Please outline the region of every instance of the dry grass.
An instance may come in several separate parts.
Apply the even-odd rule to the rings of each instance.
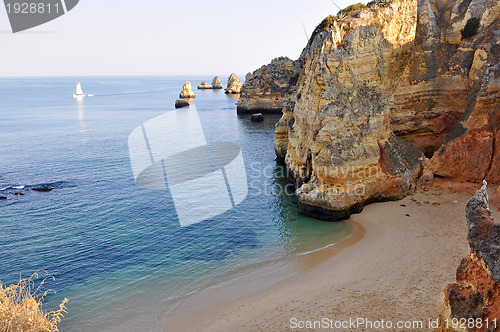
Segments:
[[[22,279],[16,284],[4,287],[0,281],[0,332],[27,331],[51,331],[59,331],[57,325],[61,321],[66,310],[65,304],[69,301],[65,298],[59,306],[59,309],[54,311],[43,311],[42,304],[45,297],[50,290],[44,291],[42,289],[45,282],[48,278],[55,279],[52,277],[44,277],[36,288],[35,280],[39,278],[38,273],[34,273],[29,279]]]

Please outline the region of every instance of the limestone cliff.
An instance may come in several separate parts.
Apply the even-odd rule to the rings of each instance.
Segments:
[[[458,326],[453,324],[452,318],[467,320],[472,319],[476,322],[481,321],[481,327],[474,325],[464,330],[475,331],[495,331],[500,330],[500,282],[500,225],[493,220],[489,208],[486,186],[483,186],[466,205],[466,218],[469,231],[468,236],[470,251],[467,257],[462,260],[457,270],[456,283],[448,285],[444,290],[438,303],[440,323],[439,331],[464,331]]]
[[[497,1],[473,0],[397,0],[381,8],[366,8],[353,12],[342,20],[332,17],[326,18],[316,29],[299,59],[300,74],[296,89],[284,103],[283,116],[276,126],[276,137],[274,145],[278,159],[284,161],[295,184],[300,212],[330,220],[344,218],[361,209],[362,205],[372,201],[399,198],[412,190],[425,173],[426,180],[431,169],[439,176],[462,177],[480,179],[486,174],[494,180],[500,177],[500,141],[495,139],[500,121],[499,105],[498,56],[500,52],[499,5]],[[471,17],[478,17],[480,23],[476,33],[463,39],[461,32]],[[430,163],[422,154],[431,159]]]
[[[241,82],[237,76],[235,75],[237,74],[232,73],[228,79],[227,89],[226,87],[225,92],[227,94],[239,94],[241,90],[242,86]]]
[[[439,98],[436,102],[451,104],[449,113],[456,109],[464,114],[448,135],[444,143],[434,155],[431,161],[437,175],[453,178],[462,178],[474,180],[485,179],[498,183],[500,179],[500,143],[499,139],[500,112],[500,3],[496,1],[463,1],[450,1],[435,9],[442,15],[436,18],[443,22],[435,27],[436,40],[432,43],[439,46],[439,53],[434,51],[435,59],[426,61],[427,71],[426,75],[430,75],[429,67],[433,66],[436,78],[441,78],[442,84],[455,89],[455,94]],[[478,19],[479,25],[476,33],[466,38],[462,37],[461,30],[474,18]],[[426,42],[422,42],[422,47],[426,46]],[[453,99],[456,104],[450,103]]]
[[[290,85],[294,85],[292,80],[297,80],[298,74],[294,61],[286,57],[280,57],[272,60],[270,64],[263,66],[252,73],[247,73],[245,81],[242,87],[240,99],[237,104],[237,109],[238,113],[245,113],[258,111],[263,112],[280,112],[283,107],[283,103],[288,92]]]
[[[195,98],[195,95],[192,89],[191,83],[188,80],[184,85],[182,90],[179,96],[181,98]]]

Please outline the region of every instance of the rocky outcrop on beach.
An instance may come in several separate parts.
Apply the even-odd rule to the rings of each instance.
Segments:
[[[245,81],[242,87],[240,99],[237,103],[237,113],[249,113],[254,111],[269,112],[280,112],[283,107],[283,103],[285,99],[289,94],[290,86],[294,86],[299,74],[295,66],[295,62],[287,57],[279,57],[272,60],[270,64],[263,66],[252,73],[247,73]]]
[[[228,94],[239,94],[241,90],[242,86],[242,84],[238,77],[233,73],[229,76],[228,81],[227,88],[225,89],[225,93]]]
[[[181,98],[195,98],[195,95],[192,89],[191,83],[188,80],[184,85],[182,90],[179,96]]]
[[[342,20],[332,17],[326,18],[315,30],[299,59],[300,69],[296,88],[283,103],[283,116],[277,124],[274,146],[278,160],[286,163],[291,178],[296,186],[300,212],[332,221],[345,218],[369,202],[401,198],[422,182],[432,181],[432,175],[481,180],[486,177],[494,181],[500,181],[500,142],[497,138],[500,121],[499,40],[500,36],[499,21],[500,6],[498,2],[472,2],[465,0],[397,0],[378,8],[373,7],[355,11]],[[471,17],[478,17],[480,24],[475,34],[462,38],[462,31]]]
[[[212,81],[212,85],[211,83],[212,89],[223,89],[222,83],[221,82],[218,76],[215,76]]]
[[[466,204],[466,218],[468,229],[469,254],[461,261],[456,274],[456,282],[447,286],[443,291],[438,304],[440,324],[439,331],[496,331],[499,327],[498,320],[500,315],[500,224],[494,221],[489,210],[488,196],[485,185]],[[454,318],[460,322],[461,318],[467,322],[471,319],[475,322],[481,322],[481,326],[475,324],[462,329],[452,323]],[[495,319],[497,320],[494,326]]]
[[[200,85],[197,86],[197,89],[212,89],[212,85],[208,84],[206,81],[202,81]]]

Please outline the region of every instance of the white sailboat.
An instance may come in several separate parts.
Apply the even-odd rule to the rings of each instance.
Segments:
[[[82,92],[81,83],[79,82],[77,82],[76,87],[76,91],[73,95],[73,98],[81,98],[86,97],[86,94]]]

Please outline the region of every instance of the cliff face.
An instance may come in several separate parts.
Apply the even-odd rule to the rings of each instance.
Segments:
[[[422,174],[433,168],[434,173],[441,176],[481,179],[485,173],[492,179],[500,178],[500,164],[490,165],[499,158],[500,144],[495,138],[500,118],[499,108],[498,61],[500,31],[498,17],[500,12],[497,1],[443,0],[396,0],[385,8],[365,9],[340,21],[333,18],[326,19],[316,30],[299,59],[301,70],[296,89],[284,103],[283,116],[277,125],[274,145],[278,159],[285,162],[296,185],[300,209],[303,213],[331,220],[347,217],[351,213],[359,211],[362,205],[372,201],[398,198],[408,193],[418,182]],[[471,17],[480,17],[480,25],[476,34],[462,41],[461,31]],[[432,158],[430,164],[422,154]]]
[[[461,330],[451,324],[453,318],[462,319],[481,319],[483,324],[480,328],[469,328],[470,331],[494,331],[500,328],[498,321],[500,314],[500,249],[498,245],[500,241],[500,224],[493,222],[489,208],[486,186],[483,186],[466,205],[466,217],[469,230],[468,237],[470,252],[461,262],[457,270],[456,283],[448,285],[443,291],[438,304],[441,331],[456,331]],[[497,319],[496,327],[491,324],[493,319]],[[490,326],[486,325],[489,320]]]
[[[283,107],[283,103],[289,90],[289,86],[294,84],[293,79],[298,79],[298,71],[296,70],[294,61],[286,57],[280,57],[272,60],[270,64],[263,66],[252,73],[248,73],[242,88],[240,98],[237,104],[237,109],[238,113],[242,113],[259,111],[264,112],[280,112]]]
[[[485,178],[498,183],[500,179],[500,150],[499,139],[500,111],[500,3],[496,1],[463,1],[451,2],[452,8],[442,8],[445,24],[439,32],[439,37],[445,41],[440,43],[442,58],[447,59],[443,64],[449,71],[442,70],[446,83],[453,87],[460,87],[461,96],[450,96],[461,102],[454,107],[464,112],[463,116],[455,125],[443,144],[434,155],[431,161],[437,175],[449,177],[457,177],[476,180]],[[462,39],[460,31],[471,18],[478,18],[480,23],[477,34],[471,37]]]

